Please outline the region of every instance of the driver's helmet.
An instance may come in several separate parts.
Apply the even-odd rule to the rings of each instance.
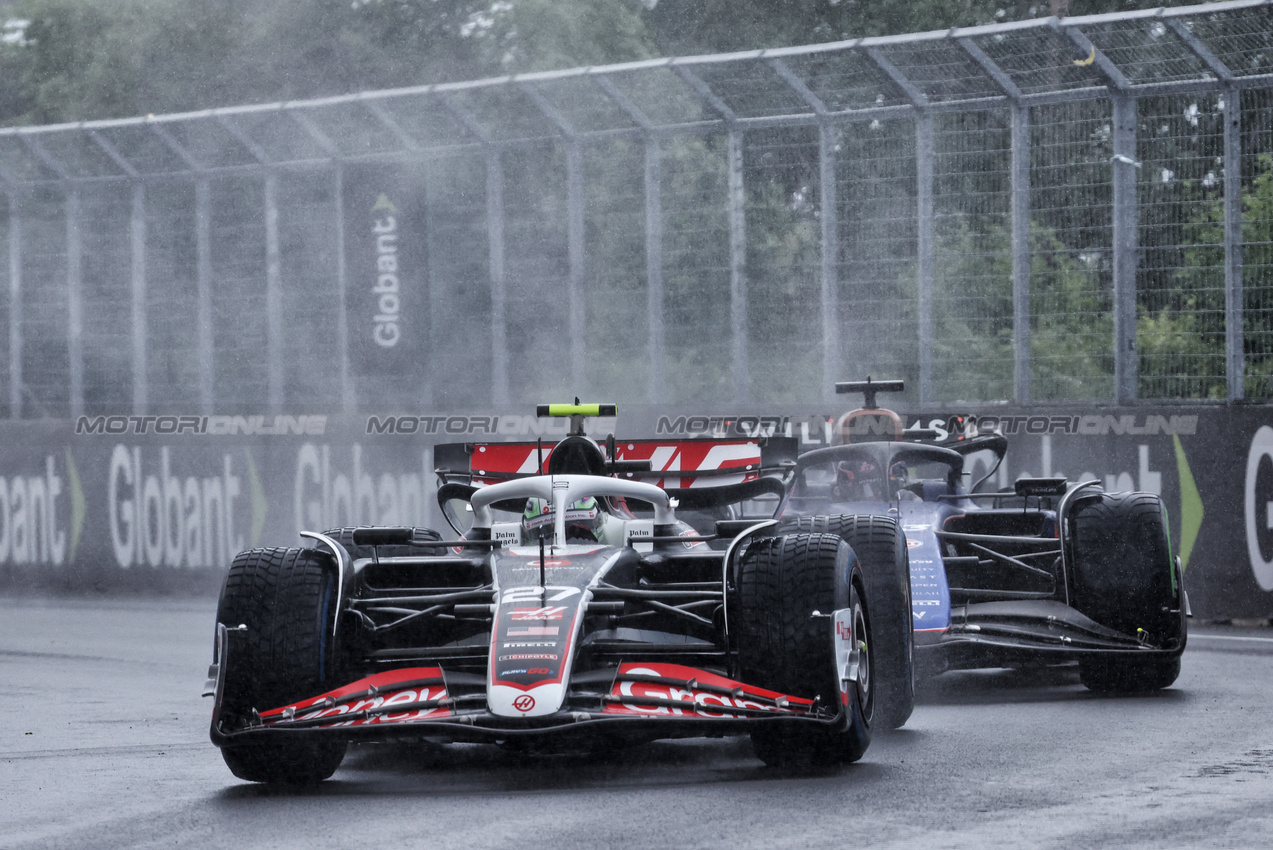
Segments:
[[[905,462],[898,461],[892,464],[889,469],[889,477],[894,489],[901,489],[909,484],[909,475],[907,466]]]
[[[604,518],[595,496],[570,503],[566,511],[566,540],[579,540],[589,542],[595,542],[600,539]],[[543,498],[533,497],[528,499],[523,515],[522,523],[525,540],[547,539],[552,537],[555,518],[552,501]]]
[[[872,460],[864,458],[840,461],[836,467],[835,497],[842,499],[862,499],[881,498],[883,494],[878,491],[882,482],[879,466]]]

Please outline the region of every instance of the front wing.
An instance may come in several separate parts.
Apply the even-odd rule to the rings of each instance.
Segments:
[[[210,737],[217,746],[231,746],[267,735],[314,731],[355,739],[439,738],[452,741],[481,742],[603,732],[651,738],[743,734],[755,723],[814,723],[832,726],[844,724],[846,715],[838,707],[749,685],[705,670],[664,662],[625,662],[613,670],[582,675],[573,681],[563,710],[547,716],[509,717],[489,712],[479,676],[444,671],[441,667],[408,667],[377,673],[296,703],[257,712],[246,726],[228,729],[223,712],[225,673],[231,658],[231,641],[222,633],[220,656],[207,691],[216,697]]]
[[[1179,639],[1164,640],[1149,634],[1127,635],[1098,624],[1070,606],[1056,600],[1022,600],[972,603],[952,607],[949,626],[941,629],[915,631],[915,648],[918,660],[929,670],[979,668],[1041,663],[1056,664],[1096,656],[1177,656],[1184,652],[1186,641],[1183,628]]]

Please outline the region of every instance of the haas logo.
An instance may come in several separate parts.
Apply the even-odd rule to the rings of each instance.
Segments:
[[[534,621],[561,620],[566,609],[563,605],[559,607],[546,607],[531,609],[514,609],[509,618],[513,621]]]
[[[535,705],[535,701],[533,697],[529,695],[520,695],[512,702],[515,709],[524,713],[532,710]]]

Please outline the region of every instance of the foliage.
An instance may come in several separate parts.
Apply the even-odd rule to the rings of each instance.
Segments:
[[[191,110],[242,103],[282,101],[374,89],[478,78],[507,73],[629,61],[657,55],[694,54],[828,41],[861,36],[920,31],[1054,14],[1084,14],[1140,7],[1138,0],[797,0],[744,3],[733,0],[218,0],[17,0],[8,7],[8,19],[29,21],[22,38],[0,46],[0,125],[38,124]]]
[[[1188,225],[1188,249],[1173,284],[1178,301],[1147,325],[1142,317],[1141,333],[1162,347],[1166,340],[1175,339],[1178,345],[1170,351],[1178,357],[1212,357],[1224,362],[1224,309],[1200,309],[1201,292],[1224,291],[1224,203],[1221,198],[1204,205]],[[1243,330],[1247,397],[1273,397],[1273,343],[1269,279],[1273,272],[1273,155],[1263,154],[1256,158],[1254,173],[1242,195]],[[1207,394],[1211,397],[1223,397],[1224,386],[1212,386]]]
[[[1145,8],[1147,4],[1138,0],[887,0],[768,0],[764,2],[740,2],[736,0],[646,0],[646,19],[664,54],[709,53],[836,41],[852,38],[937,30],[1054,15],[1075,16]],[[1190,5],[1197,0],[1167,0],[1154,6]]]
[[[634,7],[626,3],[585,0],[279,0],[204,2],[173,0],[18,0],[7,12],[12,19],[29,21],[18,40],[0,45],[0,76],[17,82],[0,87],[0,124],[38,124],[183,111],[243,103],[279,101],[499,75],[504,73],[639,59],[653,55],[653,46]]]
[[[0,125],[46,124],[284,100],[673,55],[745,50],[1057,15],[1104,13],[1147,6],[1137,0],[519,0],[18,0],[6,7],[8,17],[30,21],[18,38],[0,43]],[[821,233],[816,192],[817,147],[807,138],[775,141],[796,152],[768,166],[751,130],[746,135],[746,280],[753,384],[775,401],[820,395],[819,285]],[[729,345],[729,226],[725,137],[717,135],[664,140],[661,177],[667,386],[684,400],[727,400],[733,390]],[[1033,187],[1039,208],[1031,227],[1031,330],[1035,398],[1087,398],[1112,396],[1113,354],[1109,259],[1082,239],[1104,245],[1104,227],[1072,228],[1053,218],[1098,196],[1077,198],[1077,184],[1105,193],[1109,139],[1093,137],[1088,150],[1065,145],[1066,168],[1050,169],[1057,184]],[[915,314],[913,133],[907,121],[888,121],[895,136],[844,129],[837,144],[840,167],[859,192],[841,196],[841,311],[864,332],[845,349],[877,364],[913,364]],[[1170,202],[1141,205],[1141,233],[1178,228],[1169,262],[1141,271],[1138,330],[1142,387],[1165,387],[1185,374],[1205,379],[1176,385],[1181,396],[1223,396],[1223,375],[1224,315],[1214,302],[1223,285],[1223,202],[1182,180]],[[947,216],[937,233],[933,357],[940,394],[950,398],[1011,398],[1013,342],[1009,233],[991,216]],[[640,395],[648,385],[646,305],[630,299],[646,276],[641,143],[617,140],[585,168],[588,349],[608,348],[623,356],[588,363],[589,380]],[[1244,193],[1248,396],[1273,395],[1273,348],[1267,280],[1273,265],[1273,161],[1265,155]],[[540,168],[530,156],[521,177],[526,219],[552,222],[523,240],[533,260],[561,273],[565,222],[560,164]],[[978,192],[973,179],[1006,180],[996,147],[939,176],[938,195]],[[1180,153],[1142,128],[1141,147],[1155,149],[1154,161],[1171,162]],[[509,279],[525,285],[512,262]]]
[[[1011,400],[1014,393],[1014,338],[1010,233],[1004,227],[959,214],[946,219],[937,237],[933,299],[933,374],[937,395],[944,400]],[[1063,243],[1052,228],[1035,220],[1031,223],[1030,330],[1032,397],[1039,399],[1072,399],[1110,396],[1113,375],[1112,324],[1108,292],[1099,284],[1104,272],[1081,252]],[[917,282],[914,265],[899,280],[889,298],[907,306],[902,320],[912,328],[917,320]],[[908,360],[896,351],[891,355],[904,364]],[[885,344],[897,347],[897,340]]]

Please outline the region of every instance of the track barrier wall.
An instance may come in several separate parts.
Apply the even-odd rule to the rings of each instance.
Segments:
[[[445,526],[436,503],[433,446],[439,443],[497,439],[554,441],[565,434],[566,420],[539,420],[519,409],[493,412],[436,412],[388,416],[293,416],[87,417],[72,421],[0,422],[6,452],[0,453],[0,588],[8,592],[83,593],[213,593],[234,553],[256,546],[301,545],[296,532],[359,524]],[[1066,475],[1073,481],[1098,479],[1110,490],[1140,489],[1161,494],[1168,508],[1173,546],[1185,565],[1185,580],[1194,614],[1203,619],[1266,618],[1273,615],[1273,405],[1110,407],[1076,405],[1070,408],[1025,409],[983,406],[904,415],[908,426],[948,430],[959,420],[1007,435],[1009,455],[992,480],[1003,488],[1022,475]],[[695,436],[784,433],[799,437],[806,449],[826,444],[837,410],[810,406],[761,411],[717,408],[671,410],[646,406],[622,408],[619,418],[596,420],[588,429],[595,436]],[[970,470],[979,479],[986,467],[974,457]]]

